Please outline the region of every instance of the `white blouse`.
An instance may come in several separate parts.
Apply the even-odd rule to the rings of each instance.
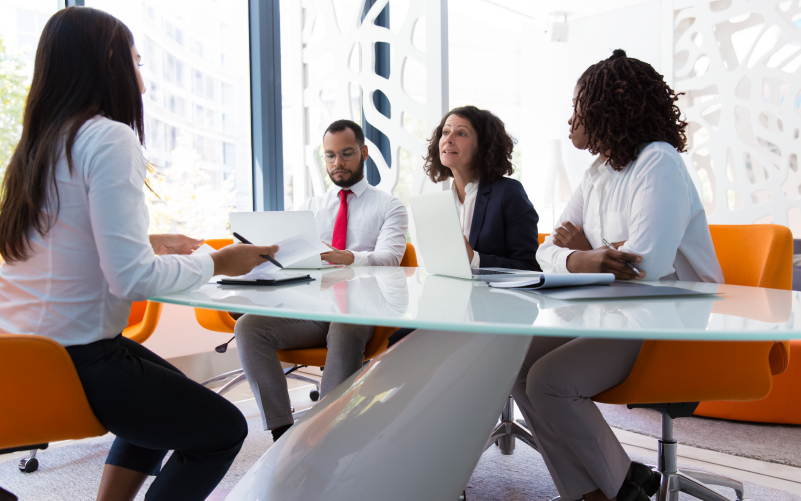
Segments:
[[[456,189],[455,182],[451,179],[451,188],[453,192],[459,218],[462,228],[464,236],[469,240],[475,208],[476,200],[479,186],[479,182],[475,181],[468,183],[465,187],[465,198],[463,203],[459,201]],[[480,256],[478,252],[474,250],[474,255],[470,264],[472,269],[476,269],[480,267]]]
[[[568,221],[580,227],[594,249],[601,248],[604,237],[610,243],[625,241],[620,250],[641,256],[644,260],[636,266],[647,274],[645,280],[681,280],[699,282],[725,283],[722,272],[716,256],[703,205],[682,159],[674,147],[664,142],[653,142],[643,147],[637,159],[618,172],[606,165],[599,157],[587,171],[556,225],[557,229]],[[552,236],[548,236],[537,252],[537,259],[544,272],[567,272],[566,260],[573,251],[554,245]]]
[[[58,215],[50,231],[43,237],[33,230],[30,234],[32,251],[26,261],[1,264],[0,269],[0,330],[12,333],[32,333],[50,337],[65,346],[80,345],[115,337],[126,327],[132,301],[141,301],[155,295],[194,289],[208,282],[213,273],[214,264],[210,255],[190,256],[155,256],[148,237],[149,216],[145,204],[144,183],[146,172],[146,161],[133,131],[125,125],[96,115],[81,128],[72,150],[74,170],[69,174],[65,157],[60,157],[55,172],[60,202]]]

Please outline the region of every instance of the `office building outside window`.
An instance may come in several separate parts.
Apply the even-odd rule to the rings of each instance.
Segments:
[[[228,215],[231,211],[249,211],[253,209],[248,20],[248,4],[246,0],[221,1],[217,0],[172,0],[148,1],[86,0],[86,5],[103,10],[117,17],[132,30],[142,61],[141,70],[147,90],[143,97],[145,117],[146,155],[158,174],[151,179],[152,192],[147,195],[151,217],[151,233],[182,233],[202,239],[229,236]]]
[[[0,0],[0,180],[19,140],[21,132],[23,110],[32,77],[34,57],[42,29],[49,18],[58,8],[58,0]]]

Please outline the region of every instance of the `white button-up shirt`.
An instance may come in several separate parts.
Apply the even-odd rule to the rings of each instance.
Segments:
[[[451,181],[451,187],[457,207],[457,210],[463,231],[463,235],[469,240],[470,234],[479,184],[480,183],[474,181],[469,183],[465,186],[465,195],[464,202],[460,202],[457,193],[455,182]],[[478,252],[474,250],[474,255],[471,263],[471,268],[480,268],[480,257]]]
[[[568,222],[581,227],[593,249],[602,248],[604,237],[609,243],[626,241],[619,250],[641,256],[643,261],[635,266],[647,274],[645,280],[680,280],[700,282],[724,283],[724,278],[716,256],[703,205],[682,159],[674,147],[664,142],[653,142],[643,147],[637,159],[618,172],[606,165],[599,157],[588,170],[557,223],[557,228]],[[568,256],[574,251],[556,246],[551,235],[538,249],[537,258],[544,272],[568,272],[566,264]]]
[[[214,264],[210,255],[190,256],[155,256],[148,237],[149,218],[143,189],[146,172],[146,161],[133,131],[126,125],[98,116],[88,121],[81,129],[71,151],[75,170],[70,174],[63,154],[57,164],[55,173],[60,201],[58,216],[49,232],[43,237],[33,230],[29,232],[32,250],[26,261],[3,264],[0,268],[0,331],[23,334],[32,333],[49,337],[65,346],[86,344],[118,335],[126,327],[132,301],[141,301],[155,295],[194,289],[208,282],[213,273]]]
[[[372,186],[364,178],[348,189],[352,191],[348,196],[347,248],[354,256],[354,266],[399,266],[406,249],[408,223],[407,210],[399,199]],[[333,231],[340,205],[339,193],[343,188],[336,187],[325,194],[308,199],[299,210],[311,210],[314,214],[318,236],[323,240],[330,243],[333,237]]]

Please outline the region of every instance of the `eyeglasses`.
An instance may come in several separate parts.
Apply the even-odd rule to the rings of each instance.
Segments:
[[[328,151],[323,153],[323,157],[326,163],[330,164],[335,162],[336,156],[339,155],[345,162],[349,162],[354,156],[359,149],[347,148],[337,153]]]

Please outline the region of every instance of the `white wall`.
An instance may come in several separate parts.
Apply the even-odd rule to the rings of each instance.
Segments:
[[[576,81],[587,67],[610,56],[613,50],[619,48],[626,50],[629,57],[637,58],[652,64],[657,71],[672,73],[672,63],[662,56],[665,43],[661,0],[645,3],[575,20],[568,18],[569,33],[567,42],[549,42],[542,28],[530,24],[523,30],[523,95],[524,124],[521,145],[526,152],[525,167],[522,181],[540,216],[540,232],[551,232],[555,201],[557,218],[561,210],[560,202],[576,187],[592,158],[588,152],[574,149],[568,138],[569,128],[567,121],[572,113],[572,94]],[[559,140],[565,168],[562,184],[554,196],[553,140]],[[672,32],[667,43],[672,43]]]

